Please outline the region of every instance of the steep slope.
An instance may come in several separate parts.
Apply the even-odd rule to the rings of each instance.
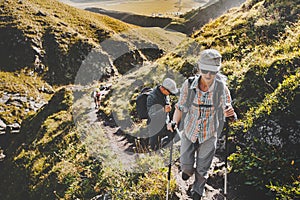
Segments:
[[[58,198],[71,199],[76,196],[87,198],[91,198],[97,193],[91,186],[97,183],[98,177],[96,173],[101,171],[101,165],[99,161],[89,157],[86,153],[85,148],[79,140],[79,136],[74,125],[70,110],[73,102],[72,91],[63,88],[53,95],[49,103],[41,108],[37,113],[30,116],[23,122],[20,134],[16,135],[11,141],[7,151],[8,158],[1,164],[1,169],[0,173],[1,179],[1,186],[0,199],[54,199]],[[81,184],[86,186],[81,188]]]
[[[299,67],[300,63],[299,56],[300,32],[299,25],[299,1],[280,1],[276,0],[260,1],[249,0],[239,9],[235,9],[206,25],[192,36],[195,41],[183,44],[183,48],[179,48],[163,59],[165,64],[184,72],[187,66],[182,63],[189,63],[192,67],[196,61],[193,52],[182,57],[182,49],[195,46],[195,42],[199,45],[199,49],[210,48],[217,48],[223,55],[223,63],[222,72],[228,76],[228,81],[234,100],[235,107],[241,119],[240,123],[235,124],[232,139],[235,143],[230,152],[235,152],[231,157],[236,185],[249,186],[248,190],[250,195],[260,190],[280,198],[294,199],[299,197],[299,178],[299,150],[296,146],[300,144],[299,137],[299,106],[297,102],[299,98]],[[280,169],[285,169],[283,173]]]
[[[299,24],[299,0],[293,1],[267,0],[263,1],[255,0],[249,0],[239,8],[233,9],[205,26],[193,34],[191,39],[184,41],[173,51],[157,61],[157,65],[140,71],[136,71],[123,77],[122,83],[115,86],[116,93],[120,96],[127,97],[123,102],[112,97],[111,109],[121,126],[127,131],[139,135],[142,125],[135,117],[135,104],[134,99],[140,89],[144,86],[152,86],[161,82],[164,77],[174,77],[180,86],[183,80],[182,75],[186,77],[195,73],[196,62],[200,51],[205,48],[215,48],[223,54],[223,63],[222,72],[228,76],[228,82],[234,101],[234,105],[239,117],[240,121],[232,125],[230,141],[230,158],[232,169],[230,176],[234,177],[231,184],[251,199],[256,198],[273,198],[294,199],[299,198],[299,148],[300,140],[299,119],[299,91],[300,77],[299,68],[300,63],[299,56],[300,33]]]
[[[102,40],[95,36],[93,25],[79,20],[88,29],[87,33],[78,31],[77,36],[67,37],[65,33],[70,25],[62,18],[64,25],[60,24],[58,29],[53,29],[43,20],[53,13],[53,7],[64,6],[53,1],[8,1],[3,2],[1,9],[1,33],[6,39],[1,41],[1,51],[6,57],[1,58],[1,70],[11,71],[32,66],[33,61],[23,56],[22,52],[13,55],[19,48],[24,50],[29,57],[37,55],[42,64],[45,64],[45,77],[55,83],[65,83],[74,81],[76,74],[69,68],[78,54],[83,55],[77,62],[93,57],[91,48],[99,46],[94,52],[104,55],[107,65],[122,74],[103,103],[102,109],[121,126],[122,130],[128,130],[130,134],[136,134],[144,125],[134,117],[134,99],[141,87],[159,84],[164,77],[174,77],[180,86],[184,78],[192,74],[200,50],[204,48],[215,48],[221,51],[224,59],[222,72],[227,75],[230,88],[235,101],[235,107],[242,121],[232,125],[230,141],[230,158],[231,172],[229,177],[230,185],[235,186],[230,192],[241,192],[250,199],[268,199],[262,193],[268,193],[271,199],[299,199],[299,124],[299,60],[299,9],[300,1],[288,0],[248,0],[241,8],[233,10],[205,26],[178,46],[182,38],[179,34],[173,45],[161,40],[161,31],[157,30],[158,38],[151,31],[146,29],[147,34],[139,31],[127,35],[131,26],[127,25],[119,32],[112,28],[104,28],[101,24],[95,25],[106,31],[110,40]],[[78,99],[85,95],[87,91],[81,91],[75,95],[68,89],[62,89],[55,93],[49,103],[37,111],[19,115],[26,119],[22,124],[20,132],[6,150],[7,157],[0,165],[0,187],[6,189],[0,191],[0,199],[90,199],[94,197],[105,199],[112,195],[116,199],[164,199],[167,184],[166,167],[146,173],[130,173],[103,166],[101,162],[109,157],[107,152],[100,152],[108,143],[102,130],[97,127],[83,127],[73,124],[78,117],[75,112],[79,108],[73,105],[73,98]],[[138,46],[151,46],[156,50],[166,48],[174,50],[153,64],[146,64],[143,59],[147,57],[157,59],[157,54],[143,53]],[[3,74],[5,83],[11,81],[11,85],[26,95],[26,90],[21,87],[23,83],[30,85],[30,81],[23,81],[25,75],[18,71],[14,74]],[[91,134],[90,142],[99,141],[101,145],[92,146],[96,155],[100,155],[101,160],[90,156],[86,147],[79,138],[82,132]],[[34,15],[29,15],[32,22],[19,13],[28,8],[35,9]],[[157,159],[151,160],[146,156],[142,163],[149,166],[162,162]],[[177,199],[176,194],[176,182],[171,178],[171,192],[173,199]],[[44,30],[40,24],[46,25],[51,42],[44,40]],[[7,121],[12,120],[9,109],[0,116]],[[73,20],[81,17],[65,11],[66,19]],[[42,95],[33,87],[29,87],[32,95]],[[72,44],[83,47],[84,53],[76,48],[71,51]],[[22,24],[21,18],[29,22],[21,29],[17,28]],[[47,85],[38,78],[37,87]],[[57,56],[47,58],[50,52],[56,52]],[[98,69],[102,70],[104,65],[100,65],[88,74]],[[125,118],[130,119],[129,124],[123,123]],[[174,37],[166,34],[163,40]],[[86,20],[97,16],[91,14]],[[79,43],[73,40],[78,36]],[[129,51],[128,57],[122,54]],[[166,150],[163,156],[169,157]],[[140,41],[142,35],[148,35]],[[40,58],[48,59],[47,63]],[[82,80],[87,82],[92,79]],[[124,63],[129,59],[130,63]]]
[[[59,84],[74,83],[78,71],[86,59],[88,60],[90,69],[89,74],[93,80],[87,80],[90,82],[109,77],[122,71],[123,64],[130,68],[140,65],[146,60],[152,60],[161,56],[169,47],[155,44],[151,39],[137,37],[133,40],[126,39],[129,30],[137,29],[135,33],[138,33],[138,27],[130,25],[106,16],[74,8],[54,0],[46,1],[25,0],[21,1],[9,1],[2,1],[0,12],[1,21],[0,25],[1,35],[0,49],[1,59],[0,69],[6,71],[13,71],[25,68],[44,76],[45,79],[52,84]],[[156,31],[152,32],[152,38],[156,37],[162,34],[166,34],[166,31]],[[173,35],[170,32],[168,39],[172,44]],[[184,37],[184,34],[179,36],[176,32],[174,37]],[[99,73],[95,76],[94,72]],[[141,52],[140,49],[146,49]]]
[[[36,72],[40,72],[47,71],[45,78],[58,84],[65,82],[67,77],[67,82],[71,81],[83,58],[87,55],[91,48],[95,47],[99,42],[109,37],[116,32],[127,30],[129,26],[104,16],[90,14],[60,3],[54,0],[48,1],[38,1],[31,0],[27,1],[3,1],[1,4],[1,38],[6,38],[1,43],[1,69],[11,71],[26,67],[34,68]],[[65,77],[58,77],[63,73]]]
[[[158,195],[163,198],[166,184],[166,179],[163,172],[159,170],[145,178],[143,174],[130,174],[119,169],[117,163],[115,169],[102,165],[102,161],[109,158],[109,149],[104,148],[107,143],[106,134],[100,127],[82,127],[74,122],[74,114],[77,109],[73,104],[77,99],[82,97],[82,90],[79,96],[64,88],[51,95],[56,91],[48,83],[55,87],[68,83],[89,83],[93,81],[125,73],[130,69],[137,67],[148,61],[152,61],[174,48],[186,35],[158,29],[146,29],[126,24],[108,17],[76,9],[54,1],[37,1],[33,0],[13,1],[1,1],[0,10],[0,34],[3,39],[0,43],[1,60],[0,64],[1,74],[1,86],[0,98],[1,109],[0,120],[2,125],[18,124],[18,134],[10,134],[1,135],[0,152],[2,157],[2,147],[6,156],[4,160],[0,160],[0,174],[1,184],[0,199],[54,199],[58,198],[67,199],[90,199],[96,196],[105,196],[114,192],[114,196],[124,195],[125,200],[129,195],[133,198],[146,198]],[[82,133],[89,133],[85,137],[88,141],[97,142],[94,147],[81,141]],[[163,189],[148,188],[148,184],[154,179],[160,182],[157,186]],[[88,148],[92,148],[99,157],[95,158]],[[125,189],[131,190],[128,194],[121,192]],[[142,194],[138,194],[138,190],[149,191]]]
[[[225,13],[229,10],[235,7],[238,7],[247,0],[213,0],[208,2],[204,6],[186,13],[180,17],[184,19],[183,26],[185,27],[184,30],[186,34],[192,34],[195,30],[199,30],[201,27],[210,22],[210,20],[215,19]]]
[[[4,156],[6,153],[6,149],[17,133],[18,134],[20,132],[21,124],[24,119],[29,115],[34,113],[48,101],[54,91],[51,86],[41,79],[42,78],[32,76],[24,73],[23,72],[14,74],[7,72],[0,72],[0,78],[1,82],[0,87],[0,104],[1,108],[0,117],[0,134],[1,138],[0,143],[0,149],[4,149]]]
[[[54,94],[48,103],[41,108],[36,112],[26,117],[21,126],[20,133],[14,136],[8,145],[5,152],[7,156],[3,162],[0,162],[0,176],[1,180],[0,185],[3,190],[0,191],[0,198],[8,200],[13,199],[120,199],[147,199],[156,198],[163,199],[165,195],[167,180],[164,169],[162,167],[147,173],[140,172],[139,168],[144,166],[163,165],[162,161],[155,157],[151,160],[147,157],[141,158],[138,168],[132,172],[124,170],[121,161],[115,158],[123,155],[122,154],[116,155],[117,150],[107,138],[113,134],[104,132],[105,129],[112,129],[106,125],[99,125],[100,123],[93,118],[91,118],[80,111],[90,112],[95,115],[95,110],[85,107],[89,102],[81,90],[81,99],[74,103],[74,96],[79,94],[74,93],[69,89],[63,87]],[[175,184],[172,179],[170,192],[174,192],[175,188]],[[123,160],[128,164],[133,161]]]

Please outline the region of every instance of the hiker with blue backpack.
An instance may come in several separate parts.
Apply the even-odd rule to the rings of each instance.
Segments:
[[[169,78],[166,78],[161,85],[156,86],[148,95],[146,104],[147,106],[148,118],[147,120],[149,136],[149,142],[151,150],[158,150],[161,146],[161,139],[166,136],[170,136],[172,134],[167,129],[166,124],[166,120],[171,110],[170,100],[169,95],[173,95],[177,94],[179,90],[176,85],[175,81]]]
[[[223,129],[223,125],[226,117],[237,117],[231,104],[231,98],[229,90],[226,84],[226,77],[220,73],[222,55],[217,50],[211,49],[206,49],[201,52],[199,61],[197,62],[199,70],[199,74],[186,80],[181,87],[179,100],[175,106],[175,110],[172,121],[167,125],[167,129],[171,131],[178,130],[178,127],[183,129],[182,133],[180,152],[180,157],[181,175],[183,180],[187,180],[195,173],[195,180],[192,187],[191,195],[194,200],[199,200],[201,199],[206,181],[205,175],[206,176],[212,162],[213,156],[215,155],[217,139]]]

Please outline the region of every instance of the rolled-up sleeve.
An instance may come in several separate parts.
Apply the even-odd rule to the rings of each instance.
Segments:
[[[232,101],[230,93],[230,91],[227,86],[225,86],[223,91],[224,91],[222,96],[221,97],[221,101],[223,105],[222,106],[224,110],[227,108],[225,107],[231,105]]]

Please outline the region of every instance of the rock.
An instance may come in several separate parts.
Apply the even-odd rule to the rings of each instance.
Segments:
[[[7,155],[3,154],[3,150],[1,150],[0,153],[0,161],[3,161],[6,156]]]
[[[23,107],[22,103],[21,103],[17,100],[10,100],[12,101],[7,101],[7,105],[12,105],[16,107],[22,108]]]
[[[38,16],[43,16],[43,17],[47,16],[47,14],[42,12],[43,11],[39,11],[35,14]]]
[[[43,54],[43,50],[36,46],[34,46],[32,45],[33,50],[38,54],[36,56],[35,54],[35,59],[39,58],[38,55],[41,56]],[[35,62],[37,62],[36,60]],[[33,40],[32,39],[32,41],[33,41]],[[41,61],[40,60],[40,62],[41,62]]]
[[[7,104],[5,103],[9,100],[10,96],[6,93],[4,93],[2,97],[0,99],[0,103]]]
[[[54,90],[50,85],[46,84],[44,85],[40,88],[39,89],[40,92],[43,92],[49,94],[53,94],[55,91]]]
[[[0,128],[4,128],[5,129],[7,125],[1,120],[3,119],[0,119]]]
[[[90,199],[93,200],[104,200],[108,199],[106,200],[112,199],[110,194],[107,194],[107,193],[103,195],[98,195]]]
[[[7,133],[19,133],[20,131],[21,126],[20,125],[19,123],[12,123],[14,124],[7,125],[6,129]]]
[[[7,125],[0,119],[0,135],[3,134],[5,134]]]

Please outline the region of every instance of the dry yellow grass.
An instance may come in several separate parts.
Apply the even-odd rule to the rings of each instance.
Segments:
[[[62,2],[70,5],[75,7],[83,9],[89,7],[95,7],[102,8],[108,10],[112,10],[125,12],[129,12],[137,14],[146,15],[156,15],[161,14],[159,15],[166,16],[173,15],[176,13],[184,13],[191,10],[191,9],[199,7],[205,4],[209,0],[205,0],[198,2],[193,1],[195,0],[141,0],[137,1],[135,0],[123,0],[103,1],[99,2],[79,3],[72,2],[71,0],[59,0]]]

